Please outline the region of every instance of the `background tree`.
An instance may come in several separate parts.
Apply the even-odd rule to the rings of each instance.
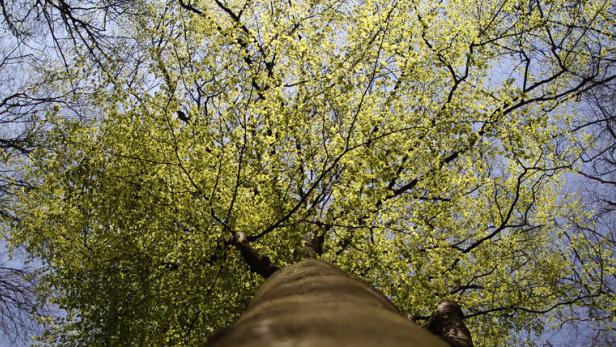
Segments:
[[[83,25],[64,26],[73,43],[75,50],[62,55],[58,80],[69,81],[66,95],[89,106],[77,109],[78,120],[63,106],[46,114],[44,132],[36,139],[44,145],[32,152],[23,170],[32,189],[22,191],[12,207],[17,218],[10,223],[12,240],[43,261],[46,271],[41,292],[67,312],[47,331],[46,342],[81,344],[195,344],[237,317],[262,279],[248,268],[236,233],[245,233],[247,243],[280,267],[302,258],[298,248],[308,230],[318,255],[359,276],[384,293],[398,307],[425,321],[438,299],[451,298],[463,303],[478,345],[511,344],[540,334],[548,319],[580,307],[611,313],[615,295],[593,276],[575,276],[601,263],[603,278],[614,278],[613,239],[576,232],[593,226],[579,199],[562,189],[563,175],[576,169],[587,148],[565,145],[580,139],[572,128],[578,98],[614,80],[614,5],[600,0],[581,3],[530,1],[473,2],[323,1],[298,2],[178,1],[139,3],[139,12],[122,17],[100,54]],[[34,2],[69,22],[91,2]],[[109,2],[95,9],[122,9],[122,2]],[[87,85],[89,93],[74,93],[74,87]]]
[[[21,37],[11,35],[10,28],[5,21],[0,26],[0,33],[3,38],[0,48],[0,219],[4,222],[14,221],[16,217],[13,212],[14,194],[16,190],[29,189],[30,185],[22,176],[22,172],[16,163],[22,160],[33,148],[36,134],[39,129],[34,121],[34,113],[41,110],[48,99],[34,91],[22,74],[27,66],[26,61],[33,61],[33,56]],[[16,343],[26,341],[31,333],[36,330],[34,319],[39,318],[43,311],[35,290],[36,284],[36,269],[21,262],[11,262],[7,241],[7,230],[4,226],[0,233],[0,323],[1,343]]]
[[[572,258],[575,263],[575,269],[568,280],[576,283],[586,295],[580,299],[585,304],[564,311],[556,323],[559,330],[566,330],[567,345],[573,346],[580,345],[607,346],[612,345],[616,342],[613,337],[613,324],[610,320],[614,313],[591,304],[597,296],[591,293],[602,293],[606,296],[613,296],[616,288],[613,275],[605,264],[609,264],[614,253],[597,248],[596,244],[603,244],[609,249],[613,249],[615,244],[614,224],[616,225],[614,204],[616,163],[615,157],[616,143],[614,128],[615,114],[614,83],[610,82],[585,94],[579,116],[573,126],[574,133],[579,136],[573,144],[579,146],[583,153],[580,158],[581,165],[576,170],[577,175],[572,174],[567,180],[571,187],[567,190],[577,192],[586,206],[587,214],[583,223],[573,222],[571,229],[567,231],[567,237],[575,241],[575,247],[571,248]],[[563,339],[557,336],[550,340]]]
[[[98,62],[102,68],[103,57],[109,57],[107,45],[113,32],[106,26],[113,22],[117,24],[117,15],[121,13],[128,17],[130,7],[126,1],[111,1],[102,5],[100,1],[82,2],[76,7],[64,1],[0,1],[1,18],[0,31],[2,38],[0,50],[0,219],[7,224],[20,221],[13,208],[16,192],[32,189],[36,184],[24,178],[23,165],[29,161],[28,155],[38,146],[46,145],[36,141],[47,126],[46,114],[61,114],[66,117],[79,118],[87,114],[93,92],[104,84],[105,80],[99,81],[92,87],[87,84],[93,80],[85,81],[75,77],[81,57],[87,57],[89,62]],[[38,321],[51,312],[38,298],[36,290],[40,272],[37,259],[30,264],[19,246],[9,247],[7,243],[7,230],[3,227],[0,244],[0,330],[3,336],[0,343],[25,344],[39,329]]]

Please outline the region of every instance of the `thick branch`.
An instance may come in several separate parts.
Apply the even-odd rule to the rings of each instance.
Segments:
[[[280,269],[278,266],[272,263],[269,257],[259,254],[256,250],[251,247],[245,234],[241,232],[235,233],[235,239],[233,240],[233,244],[238,250],[251,271],[256,273],[265,278],[267,278]]]
[[[430,331],[439,336],[453,347],[472,347],[473,344],[470,332],[463,322],[464,316],[460,307],[456,302],[450,301],[443,301],[439,303],[437,310],[432,315],[426,327]]]

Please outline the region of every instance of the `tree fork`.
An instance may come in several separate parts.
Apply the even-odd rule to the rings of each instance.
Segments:
[[[255,346],[354,346],[382,346],[468,347],[472,346],[470,334],[462,322],[462,312],[457,304],[450,302],[442,302],[428,324],[436,334],[444,334],[440,338],[404,317],[383,295],[363,282],[352,277],[330,263],[313,259],[305,259],[276,272],[261,286],[249,307],[235,324],[218,332],[210,338],[208,345],[216,347]]]

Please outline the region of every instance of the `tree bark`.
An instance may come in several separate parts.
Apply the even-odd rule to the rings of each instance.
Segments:
[[[216,347],[287,346],[323,347],[334,346],[373,346],[438,347],[457,346],[454,342],[447,342],[404,317],[382,294],[359,280],[353,278],[330,263],[313,259],[306,259],[274,273],[261,287],[247,310],[234,325],[220,331],[210,338],[208,345]],[[463,324],[450,314],[446,317],[455,320],[455,324]],[[472,346],[469,335],[467,340],[463,346]],[[433,317],[439,316],[437,311]]]

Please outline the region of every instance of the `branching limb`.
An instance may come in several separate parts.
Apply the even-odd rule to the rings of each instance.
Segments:
[[[245,234],[241,232],[237,232],[232,243],[238,250],[251,271],[260,275],[264,278],[267,278],[280,269],[277,265],[272,263],[269,257],[259,254],[255,249],[251,247]]]

